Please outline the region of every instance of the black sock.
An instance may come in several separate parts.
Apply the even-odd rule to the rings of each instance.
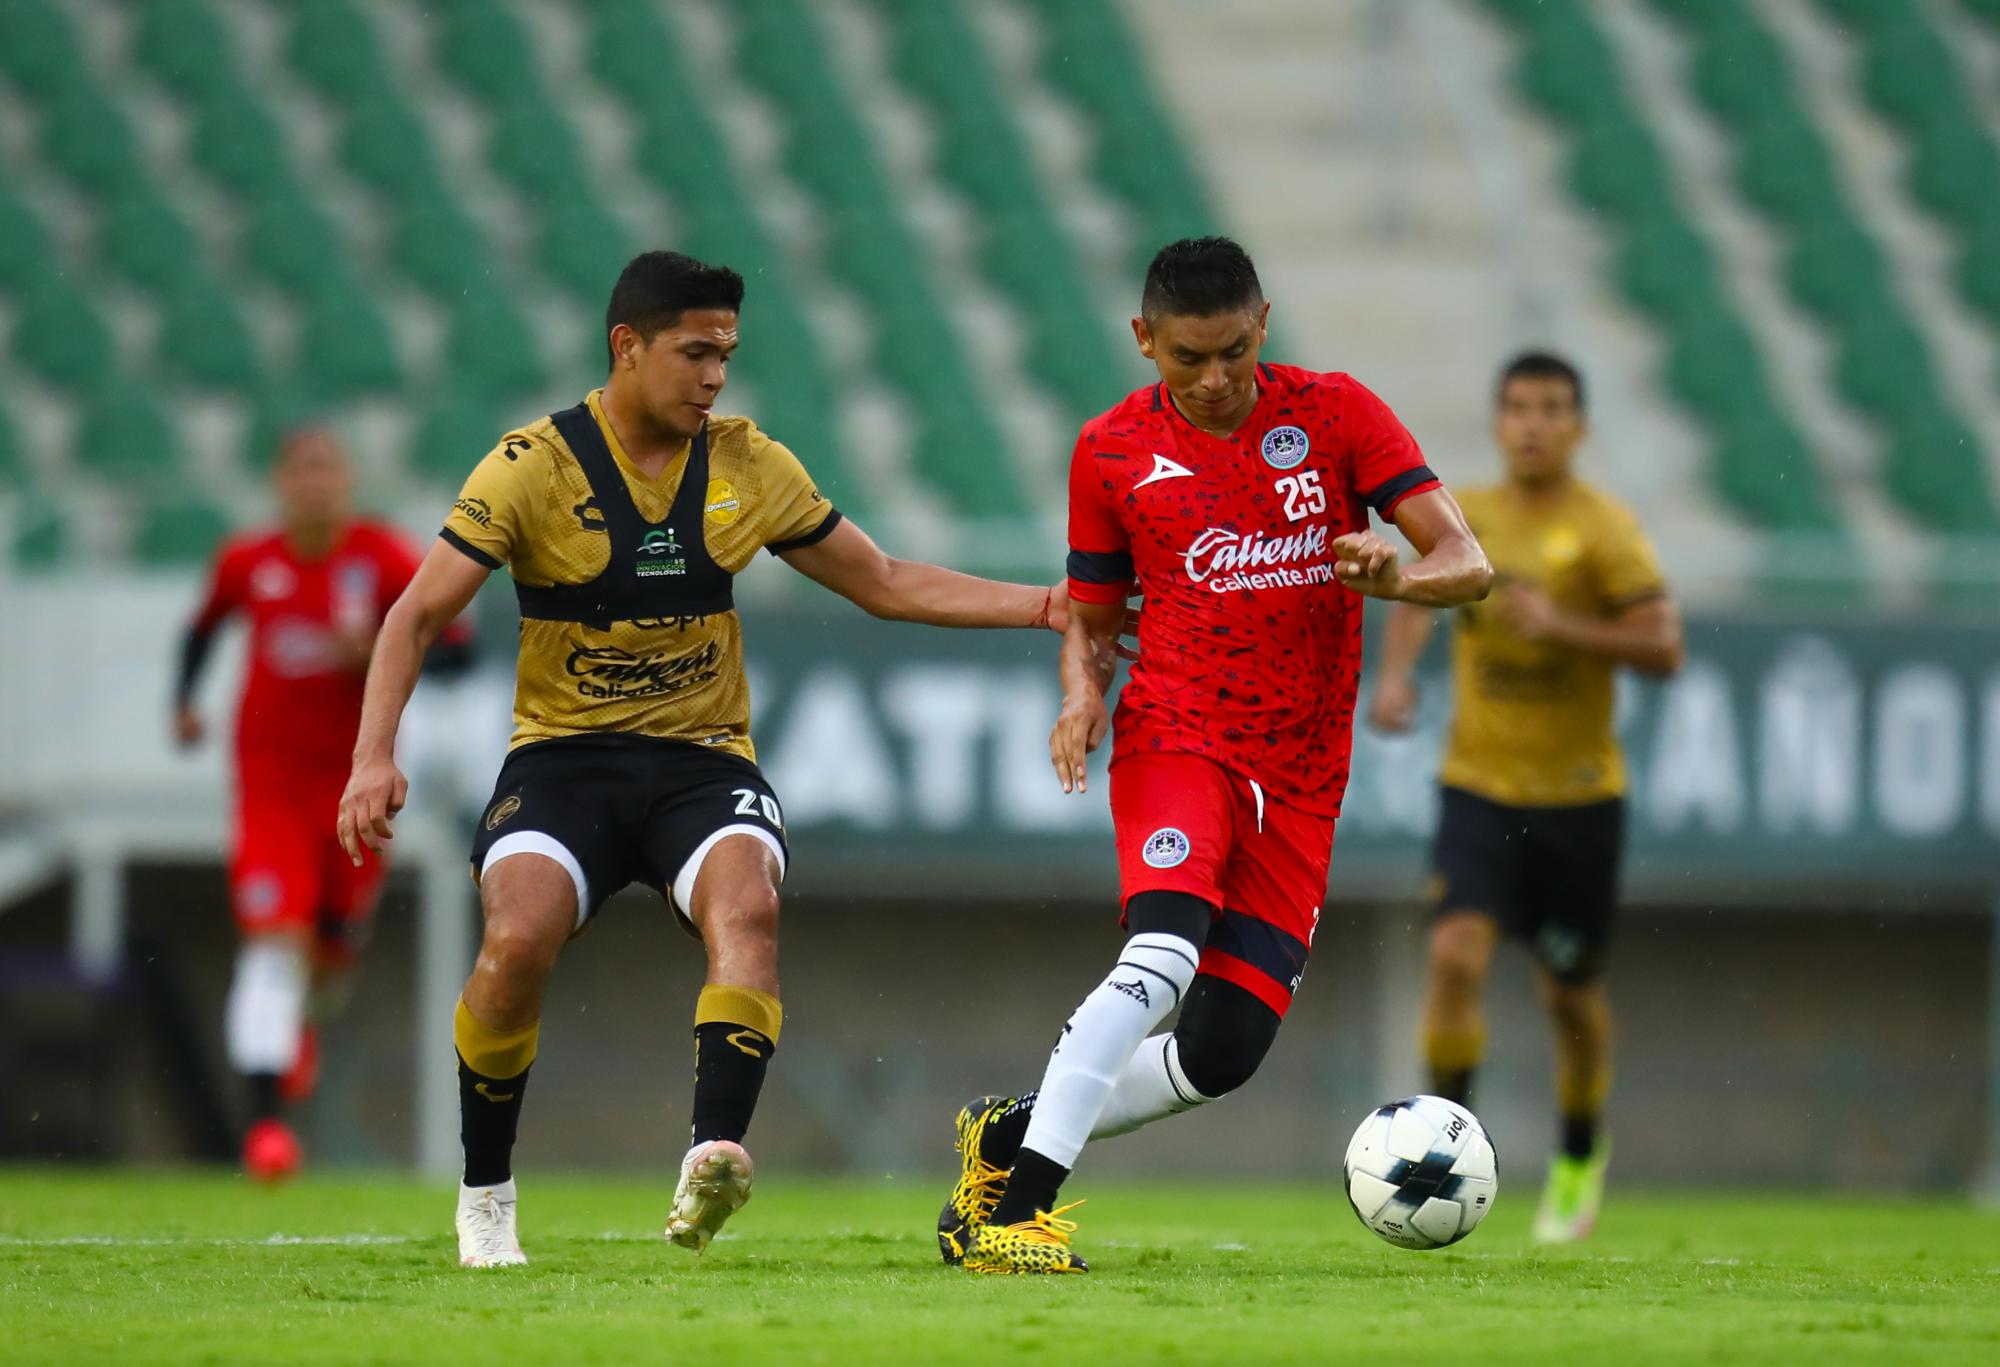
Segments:
[[[1465,1069],[1433,1072],[1430,1093],[1469,1108],[1475,1069]]]
[[[990,1219],[993,1225],[1006,1226],[1031,1220],[1037,1211],[1047,1211],[1053,1208],[1061,1185],[1071,1170],[1031,1149],[1022,1148],[1016,1153],[1006,1188]]]
[[[724,1021],[709,1021],[696,1024],[696,1072],[692,1109],[692,1143],[697,1145],[714,1140],[743,1141],[759,1097],[775,1043],[763,1032],[752,1027]]]
[[[282,1113],[282,1101],[280,1093],[281,1077],[276,1073],[252,1073],[244,1075],[250,1095],[252,1122],[279,1118]]]
[[[468,1187],[498,1186],[511,1178],[511,1155],[516,1139],[528,1069],[509,1079],[493,1079],[474,1072],[460,1057],[458,1069],[460,1083],[461,1139],[464,1152],[463,1183]]]
[[[1564,1155],[1573,1159],[1586,1159],[1594,1152],[1599,1122],[1596,1115],[1581,1117],[1561,1117],[1561,1145]]]
[[[981,1134],[980,1155],[985,1162],[1003,1169],[1012,1167],[1025,1136],[1038,1093],[1032,1091],[1012,1101],[1005,1109],[988,1121]]]

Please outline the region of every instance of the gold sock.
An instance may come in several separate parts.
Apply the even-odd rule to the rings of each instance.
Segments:
[[[539,1037],[539,1020],[514,1031],[498,1031],[479,1021],[461,999],[457,1005],[454,1017],[454,1043],[459,1057],[471,1071],[482,1077],[498,1081],[518,1077],[527,1070],[536,1057]]]

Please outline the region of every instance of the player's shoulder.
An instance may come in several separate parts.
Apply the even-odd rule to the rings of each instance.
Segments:
[[[727,453],[754,462],[779,458],[779,452],[790,450],[784,444],[760,427],[753,418],[746,415],[712,415],[707,422],[707,437],[711,453]]]
[[[284,533],[281,527],[268,526],[241,529],[225,536],[217,545],[215,559],[219,565],[249,564],[270,555],[284,553]]]
[[[414,541],[397,526],[379,517],[366,516],[355,519],[350,534],[354,545],[372,554],[403,558],[414,554]]]
[[[1640,520],[1633,506],[1617,495],[1597,485],[1579,479],[1572,482],[1571,497],[1573,507],[1587,520],[1614,530],[1637,529],[1640,525]]]
[[[1260,363],[1260,380],[1275,389],[1281,401],[1288,399],[1300,403],[1317,404],[1332,414],[1361,402],[1379,406],[1380,399],[1355,376],[1345,371],[1318,371],[1298,366],[1275,363]]]
[[[1132,391],[1121,401],[1084,422],[1079,431],[1078,448],[1095,454],[1123,454],[1149,441],[1156,430],[1169,417],[1168,400],[1163,384],[1157,382]]]

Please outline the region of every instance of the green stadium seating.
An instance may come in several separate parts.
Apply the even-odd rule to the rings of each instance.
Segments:
[[[537,65],[531,40],[517,18],[506,7],[491,0],[454,0],[434,8],[439,18],[432,39],[431,65],[453,81],[465,95],[483,102],[501,101],[535,85]]]
[[[245,88],[225,78],[214,83],[199,97],[190,160],[224,189],[241,196],[253,197],[279,192],[290,183],[290,161],[283,134],[269,110]]]
[[[1581,133],[1574,143],[1569,163],[1569,183],[1574,193],[1588,207],[1626,226],[1651,223],[1678,216],[1666,163],[1649,129],[1628,113],[1607,116]]]
[[[373,303],[369,292],[336,274],[326,276],[307,305],[299,339],[300,365],[329,398],[354,397],[366,394],[392,392],[404,378],[389,324]]]
[[[1607,108],[1624,104],[1624,97],[1616,57],[1589,17],[1578,14],[1570,17],[1555,15],[1534,22],[1518,60],[1517,79],[1524,93],[1547,115],[1572,127],[1584,127],[1602,116]]]
[[[633,243],[625,227],[596,199],[579,194],[563,196],[550,205],[542,216],[536,243],[536,262],[544,274],[568,291],[579,303],[594,310],[602,308],[625,263],[633,256]]]
[[[1746,126],[1796,109],[1795,99],[1788,82],[1781,77],[1786,68],[1784,50],[1771,33],[1749,17],[1747,11],[1737,10],[1734,22],[1712,20],[1703,27],[1691,69],[1694,92],[1708,111],[1729,125]]]
[[[395,97],[384,97],[359,105],[348,117],[339,148],[342,166],[360,182],[387,197],[416,193],[440,179],[427,127],[415,111]]]
[[[1666,380],[1676,397],[1706,423],[1719,426],[1743,414],[1764,411],[1771,403],[1760,351],[1753,337],[1734,313],[1718,310],[1685,320],[1671,338]]]
[[[273,463],[283,438],[293,429],[324,419],[333,407],[325,395],[310,379],[295,375],[266,376],[256,391],[240,454],[242,464],[251,470],[264,471]]]
[[[20,444],[18,433],[10,414],[0,407],[0,493],[24,488],[32,481],[32,473]]]
[[[523,86],[504,99],[496,100],[487,138],[487,160],[492,169],[524,200],[544,207],[563,195],[588,192],[588,179],[581,145],[575,132],[560,109],[530,87]]]
[[[1995,326],[2000,328],[2000,217],[1983,223],[1967,237],[1957,272],[1959,287],[1965,298]]]
[[[375,96],[385,85],[383,52],[369,18],[352,0],[293,0],[289,7],[291,22],[285,49],[288,63],[321,97],[340,107],[351,109]]]
[[[133,556],[139,564],[151,567],[178,567],[199,565],[209,559],[233,527],[229,517],[218,508],[201,499],[182,494],[171,499],[150,504],[142,510],[133,542]]]
[[[224,286],[195,272],[182,277],[163,309],[156,349],[162,371],[195,386],[239,392],[249,391],[257,381],[260,368],[259,348],[236,303]]]
[[[1910,0],[1818,0],[1819,8],[1838,25],[1857,34],[1865,36],[1902,22],[1907,16]]]
[[[105,208],[96,234],[96,257],[114,276],[133,286],[159,294],[177,283],[198,256],[198,242],[186,219],[163,195],[140,178],[129,182]]]
[[[2000,0],[1959,0],[1960,5],[1973,16],[1989,24],[2000,27]]]
[[[111,194],[139,174],[136,145],[123,113],[97,89],[78,82],[60,91],[48,103],[41,127],[40,152],[47,165],[83,195],[99,197]]]
[[[201,94],[232,69],[233,63],[228,36],[219,18],[204,0],[151,0],[131,7],[136,22],[130,51],[138,67],[184,98]]]
[[[81,48],[66,13],[52,0],[0,0],[0,76],[24,95],[46,101],[76,84],[84,67]]]
[[[454,298],[487,282],[491,267],[484,232],[440,184],[432,183],[394,203],[388,245],[389,260],[412,283],[439,298]]]
[[[11,556],[17,568],[30,571],[47,570],[60,564],[69,553],[71,539],[69,521],[60,507],[45,506],[18,510]]]
[[[1976,438],[1957,418],[1940,406],[1920,404],[1907,407],[1894,421],[1885,459],[1885,482],[1891,495],[1919,520],[1944,531],[1973,535],[1991,535],[2000,531],[2000,521],[1992,502],[1990,475]]]
[[[58,388],[73,392],[96,383],[113,355],[114,339],[108,324],[92,300],[67,276],[48,274],[28,288],[21,298],[12,322],[11,351],[17,363],[32,377]]]
[[[1879,113],[1908,130],[1915,131],[1940,114],[1956,114],[1961,106],[1953,56],[1943,40],[1921,20],[1914,5],[1893,5],[1884,7],[1905,10],[1904,18],[1877,26],[1864,47],[1861,83],[1865,97]]]
[[[492,284],[467,291],[452,308],[445,353],[451,372],[499,397],[514,398],[528,394],[547,382],[549,373],[536,344],[534,330],[504,289]]]
[[[1916,141],[1906,172],[1912,196],[1961,234],[2000,214],[2000,156],[1989,133],[1969,111],[1960,117],[1946,117],[1925,129]]]
[[[80,420],[76,428],[73,449],[75,466],[104,481],[150,488],[169,488],[182,477],[183,457],[175,429],[156,400],[143,385],[127,378],[106,379],[80,407]]]
[[[1924,340],[1898,312],[1881,312],[1853,319],[1842,337],[1834,378],[1843,395],[1857,408],[1879,419],[1919,407],[1942,408]]]
[[[452,388],[441,390],[420,412],[406,454],[406,465],[426,481],[455,490],[461,486],[479,460],[494,448],[507,428],[498,403],[476,389]]]
[[[1839,523],[1824,499],[1822,478],[1815,459],[1796,430],[1767,405],[1758,405],[1740,414],[1723,427],[1711,455],[1711,476],[1720,494],[1750,520],[1762,526],[1791,531],[1830,531]]]
[[[1888,306],[1890,294],[1883,257],[1874,240],[1852,219],[1830,219],[1794,236],[1786,265],[1786,281],[1792,297],[1822,321],[1837,325]]]
[[[693,106],[673,37],[657,9],[647,0],[600,0],[586,9],[586,17],[592,25],[588,40],[588,67],[593,77],[638,108],[669,98]]]
[[[37,214],[4,180],[0,180],[0,290],[20,291],[50,272],[54,263],[53,251],[48,235]]]
[[[253,206],[238,243],[239,255],[254,274],[299,300],[316,291],[327,278],[342,273],[343,249],[337,232],[318,207],[301,192],[288,188],[260,198]]]
[[[1735,173],[1739,191],[1756,207],[1783,225],[1801,227],[1847,215],[1830,157],[1818,131],[1795,112],[1780,112],[1747,130],[1739,141]]]
[[[1683,219],[1672,217],[1639,226],[1624,236],[1617,259],[1616,276],[1626,297],[1657,320],[1671,323],[1698,312],[1708,312],[1719,308],[1713,256],[1705,242]]]

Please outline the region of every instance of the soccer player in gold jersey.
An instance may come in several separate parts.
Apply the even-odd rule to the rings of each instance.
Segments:
[[[465,1165],[456,1220],[462,1266],[521,1264],[511,1155],[529,1069],[537,1048],[544,985],[560,951],[611,894],[634,881],[656,889],[708,952],[708,978],[695,1009],[696,1064],[691,1138],[665,1233],[671,1242],[700,1251],[749,1194],[753,1167],[742,1143],[779,1035],[778,906],[788,854],[780,803],[756,766],[733,579],[762,548],[877,617],[947,626],[1064,629],[1068,615],[1065,589],[994,582],[891,557],[822,497],[795,456],[744,418],[713,415],[737,341],[744,285],[737,273],[664,251],[633,259],[614,286],[606,316],[610,379],[577,406],[508,433],[472,472],[440,535],[378,634],[338,833],[352,858],[385,846],[408,787],[392,756],[396,730],[426,650],[496,568],[509,569],[522,612],[514,738],[471,850],[485,918],[483,945],[455,1012]]]
[[[1596,1221],[1610,1149],[1599,1124],[1611,1080],[1612,1017],[1602,973],[1616,906],[1623,840],[1625,769],[1613,726],[1614,673],[1621,666],[1653,677],[1675,673],[1684,655],[1681,625],[1650,544],[1628,508],[1575,476],[1575,454],[1587,431],[1582,376],[1561,357],[1532,351],[1510,361],[1499,377],[1492,431],[1506,470],[1502,483],[1459,493],[1466,517],[1496,570],[1495,590],[1487,603],[1460,608],[1454,616],[1454,715],[1441,773],[1442,811],[1433,854],[1436,919],[1431,930],[1423,1034],[1433,1093],[1466,1103],[1485,1044],[1482,999],[1492,956],[1501,933],[1521,939],[1535,956],[1555,1032],[1561,1139],[1534,1228],[1538,1240],[1563,1243],[1587,1236]],[[1414,669],[1436,621],[1433,611],[1400,604],[1391,617],[1370,720],[1385,732],[1407,731],[1417,710]]]

